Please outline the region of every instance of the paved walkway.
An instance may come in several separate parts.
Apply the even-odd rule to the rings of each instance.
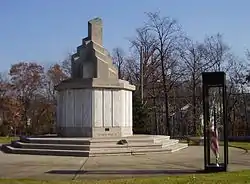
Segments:
[[[195,170],[203,169],[203,147],[197,146],[193,146],[175,153],[166,154],[162,153],[131,156],[116,156],[94,157],[87,158],[73,157],[44,156],[22,155],[16,155],[0,153],[0,177],[5,178],[26,178],[49,179],[72,179],[95,178],[128,177],[135,176],[146,176],[168,174],[178,174],[191,173]],[[239,149],[233,148],[229,148],[229,162],[230,160],[229,170],[235,170],[250,169],[250,155]]]

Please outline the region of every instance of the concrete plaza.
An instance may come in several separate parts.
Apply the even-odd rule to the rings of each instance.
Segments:
[[[0,152],[0,178],[20,178],[45,179],[76,179],[93,178],[97,179],[106,178],[114,178],[138,176],[152,176],[170,174],[185,174],[192,173],[196,170],[199,170],[203,168],[203,147],[199,146],[191,146],[186,149],[173,153],[152,153],[144,155],[124,156],[114,156],[92,157],[89,158],[73,157],[43,156],[6,154]],[[229,170],[232,171],[237,170],[250,169],[250,155],[243,150],[235,148],[229,148],[229,163],[230,161]]]

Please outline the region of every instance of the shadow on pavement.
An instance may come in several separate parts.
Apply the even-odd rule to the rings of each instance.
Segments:
[[[185,174],[195,174],[202,173],[202,170],[190,170],[186,169],[188,170],[51,170],[45,173],[52,174],[81,174],[92,175],[90,174],[96,175],[94,174],[103,175],[110,175],[110,174],[114,175],[118,174],[117,175],[139,175],[160,174],[174,174],[178,175]]]

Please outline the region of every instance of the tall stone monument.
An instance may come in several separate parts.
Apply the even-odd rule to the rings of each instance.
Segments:
[[[58,91],[57,108],[57,122],[56,126],[58,135],[64,137],[91,137],[95,138],[102,137],[121,137],[133,135],[132,128],[132,91],[135,90],[135,86],[131,85],[128,81],[118,79],[118,73],[116,68],[112,63],[112,59],[110,55],[103,46],[103,32],[102,21],[99,17],[88,21],[88,37],[84,38],[81,45],[77,47],[77,52],[72,55],[72,71],[71,78],[62,82],[54,88]]]
[[[13,141],[9,144],[2,145],[1,150],[6,153],[44,155],[79,156],[83,157],[109,155],[129,155],[160,152],[164,151],[169,153],[186,148],[188,145],[172,139],[168,136],[156,135],[133,135],[132,128],[132,91],[135,90],[135,86],[131,85],[126,81],[118,79],[118,74],[117,69],[113,66],[111,57],[108,52],[104,49],[102,42],[102,20],[98,18],[88,21],[88,37],[84,38],[76,53],[72,55],[72,71],[71,78],[61,82],[55,89],[58,91],[57,98],[57,121],[56,125],[57,131],[57,135],[46,135],[26,137],[22,135],[18,141]]]

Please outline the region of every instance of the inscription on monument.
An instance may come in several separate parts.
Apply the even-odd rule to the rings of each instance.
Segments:
[[[100,133],[96,134],[98,137],[118,137],[119,135],[119,133]]]

